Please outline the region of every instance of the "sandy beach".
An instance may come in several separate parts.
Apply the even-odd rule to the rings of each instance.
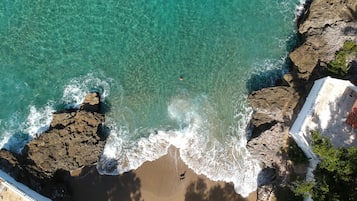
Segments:
[[[222,201],[226,200],[233,201],[251,201],[256,200],[256,193],[254,192],[246,199],[235,193],[233,185],[228,183],[211,181],[206,177],[202,175],[198,175],[186,166],[179,156],[179,150],[171,147],[166,155],[154,161],[146,162],[136,170],[116,176],[111,176],[99,175],[95,167],[86,167],[79,173],[70,179],[70,184],[72,195],[72,200],[81,201],[81,200],[92,201],[143,201]]]

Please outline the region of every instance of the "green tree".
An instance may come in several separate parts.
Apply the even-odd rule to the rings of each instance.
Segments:
[[[340,201],[357,200],[357,147],[345,148],[335,148],[327,137],[323,136],[317,131],[311,131],[311,137],[313,149],[313,152],[320,157],[321,161],[317,166],[314,173],[315,177],[315,182],[305,183],[303,182],[297,183],[294,193],[307,196],[309,192],[314,201],[323,201],[327,200],[336,201]]]
[[[328,66],[327,70],[332,73],[338,75],[342,76],[346,75],[349,69],[349,67],[348,63],[349,57],[353,57],[356,58],[357,56],[357,44],[353,41],[345,41],[345,42],[343,46],[340,50],[335,53],[335,59],[328,64]]]
[[[315,184],[314,182],[309,182],[297,181],[295,184],[296,186],[294,190],[295,195],[299,196],[300,195],[306,198],[307,197],[313,193],[313,188]]]

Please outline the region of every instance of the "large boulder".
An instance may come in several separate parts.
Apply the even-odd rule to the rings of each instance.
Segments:
[[[278,153],[280,153],[282,149],[287,143],[289,128],[285,126],[281,123],[277,123],[269,129],[261,133],[259,137],[251,139],[247,144],[248,149],[253,156],[263,163],[263,167],[273,167],[277,164],[282,164],[282,159]]]
[[[297,92],[293,88],[289,87],[281,86],[276,87],[264,88],[260,90],[252,92],[248,97],[248,101],[254,112],[252,118],[253,129],[252,138],[256,137],[262,132],[268,129],[278,122],[282,122],[289,123],[292,119],[294,110],[299,100],[299,96]]]
[[[34,162],[39,170],[51,176],[59,169],[70,171],[77,169],[86,165],[91,165],[97,162],[99,157],[102,152],[105,142],[98,133],[101,125],[104,120],[104,116],[102,114],[84,111],[80,111],[68,113],[54,114],[54,121],[58,124],[51,123],[50,130],[44,133],[34,140],[28,143],[23,150],[23,155],[27,156],[28,159]]]
[[[66,178],[73,172],[85,166],[92,166],[97,162],[104,148],[106,137],[102,130],[102,126],[104,122],[104,115],[100,113],[100,99],[98,93],[89,93],[86,97],[81,105],[79,110],[68,110],[54,113],[52,122],[48,130],[27,144],[22,151],[22,154],[15,154],[5,150],[0,150],[0,164],[2,169],[18,180],[36,191],[41,193],[49,197],[54,200],[62,200],[67,199],[70,193],[66,190]]]

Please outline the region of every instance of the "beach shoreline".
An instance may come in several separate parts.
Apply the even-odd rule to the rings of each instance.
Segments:
[[[148,161],[141,165],[138,169],[116,176],[100,175],[94,166],[85,168],[76,176],[71,177],[69,184],[72,195],[72,200],[104,200],[133,200],[137,201],[141,200],[150,201],[184,201],[224,200],[251,201],[256,200],[256,192],[252,192],[246,199],[235,192],[233,184],[220,181],[213,181],[202,175],[198,175],[183,162],[179,155],[179,150],[171,145],[167,154],[154,161]]]

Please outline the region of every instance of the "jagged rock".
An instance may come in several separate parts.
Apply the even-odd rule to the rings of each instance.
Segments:
[[[292,118],[293,111],[299,100],[299,96],[294,89],[290,87],[281,86],[279,87],[275,87],[265,88],[251,93],[248,98],[248,102],[254,111],[252,118],[252,123],[254,127],[252,137],[255,137],[265,130],[269,129],[272,126],[278,122],[290,122]]]
[[[249,102],[254,111],[252,119],[253,129],[253,138],[249,140],[247,147],[254,158],[261,160],[264,170],[268,170],[275,169],[275,176],[271,176],[272,171],[262,171],[262,174],[265,178],[263,185],[258,188],[258,200],[286,200],[286,198],[279,199],[276,195],[279,195],[279,189],[289,189],[290,176],[292,172],[303,175],[306,170],[306,164],[292,164],[287,154],[281,150],[288,145],[289,134],[288,133],[292,122],[296,114],[293,112],[299,110],[312,85],[313,81],[326,75],[326,68],[329,62],[335,58],[335,53],[342,48],[345,41],[350,40],[357,41],[357,2],[354,0],[312,0],[310,5],[306,9],[305,16],[302,16],[299,21],[299,32],[302,37],[301,45],[288,55],[293,63],[291,70],[283,79],[283,84],[290,87],[275,87],[261,90],[252,93],[249,97]],[[348,61],[350,66],[349,72],[344,79],[348,79],[352,82],[357,82],[356,73],[357,65],[355,60]]]
[[[19,166],[19,162],[16,156],[15,155],[17,154],[14,154],[4,149],[0,151],[0,166],[3,171],[7,172],[11,172],[12,174],[10,175],[15,176],[19,173],[12,170],[16,170],[17,169],[15,168]]]
[[[277,123],[271,128],[261,133],[259,137],[251,139],[247,144],[248,149],[253,156],[253,157],[257,159],[263,163],[263,168],[272,168],[277,169],[276,176],[271,178],[279,180],[285,176],[287,169],[286,164],[288,159],[282,155],[282,148],[286,146],[288,141],[289,136],[288,131],[289,133],[289,128],[282,123]]]
[[[316,68],[325,68],[329,62],[335,58],[335,52],[342,48],[343,44],[346,40],[357,40],[357,19],[356,15],[357,11],[357,3],[353,0],[313,0],[304,21],[299,25],[299,33],[303,35],[304,40],[301,46],[297,48],[289,55],[296,68],[293,68],[293,73],[296,77],[295,85],[305,85],[304,81],[308,81]]]
[[[345,21],[349,22],[355,20],[355,13],[354,15],[356,5],[356,1],[352,0],[312,0],[307,16],[304,21],[299,27],[299,31],[301,34],[305,34],[313,29],[319,29],[324,27],[330,25],[334,24],[339,21]]]
[[[86,165],[91,165],[96,163],[104,147],[105,142],[98,133],[101,125],[104,121],[104,115],[93,111],[99,111],[99,96],[95,93],[89,93],[86,97],[79,111],[59,113],[54,114],[50,129],[34,140],[28,143],[23,150],[23,155],[27,156],[27,158],[35,163],[39,169],[39,171],[51,176],[58,170],[72,171]]]
[[[83,110],[95,112],[100,112],[100,97],[98,93],[89,93],[85,98],[82,104],[81,105],[80,109]]]
[[[295,86],[293,82],[294,77],[293,76],[291,73],[287,73],[283,75],[282,84],[284,86],[288,86],[294,88]]]
[[[306,172],[307,164],[294,164],[290,159],[287,150],[292,140],[289,135],[289,126],[285,126],[283,122],[275,124],[272,128],[263,132],[259,137],[251,139],[246,146],[253,157],[261,162],[262,170],[259,175],[258,180],[258,193],[257,197],[259,201],[274,200],[285,200],[284,195],[280,195],[282,189],[290,189],[291,180],[298,176],[303,179]],[[276,199],[278,195],[279,199]]]
[[[38,137],[28,143],[24,148],[21,155],[11,153],[5,150],[0,150],[0,164],[2,169],[21,182],[27,185],[36,191],[41,193],[55,200],[63,200],[70,194],[66,190],[66,186],[65,181],[72,171],[74,171],[84,166],[92,166],[97,162],[104,148],[106,137],[101,132],[101,128],[104,121],[104,115],[100,113],[100,99],[98,93],[89,93],[85,99],[79,110],[75,110],[65,111],[53,114],[53,119],[49,129]]]
[[[298,48],[289,54],[290,58],[296,66],[295,73],[298,77],[299,79],[308,80],[309,80],[310,77],[315,67],[318,63],[319,58],[317,54],[312,47],[308,45],[305,45]]]
[[[272,185],[267,185],[265,186],[264,186],[258,189],[257,196],[257,201],[275,201],[276,199],[276,197],[274,191],[274,186]]]

